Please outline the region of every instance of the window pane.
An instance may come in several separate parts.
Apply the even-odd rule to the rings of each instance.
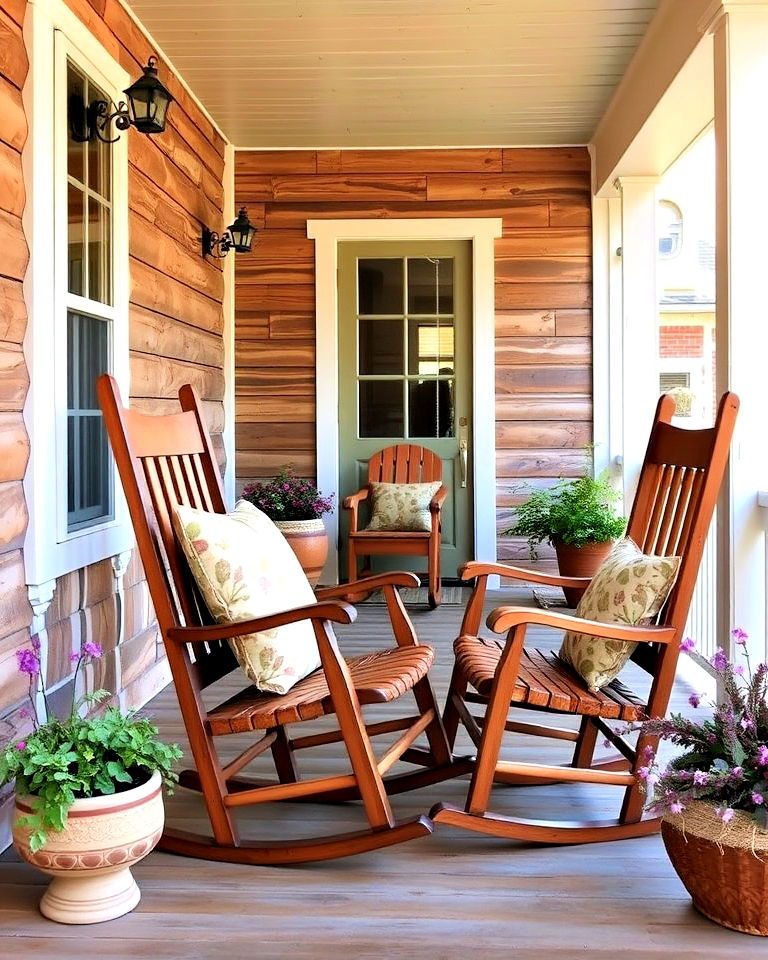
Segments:
[[[111,303],[110,250],[110,213],[107,207],[91,197],[88,202],[89,215],[88,230],[88,247],[89,287],[88,296],[93,300],[104,303]]]
[[[408,318],[408,373],[412,375],[449,375],[454,373],[454,335],[453,320],[438,319]]]
[[[88,165],[88,184],[91,189],[102,196],[105,200],[110,200],[111,162],[111,145],[95,137],[87,143]],[[109,102],[108,98],[102,90],[89,80],[88,85],[88,99],[90,103],[100,100]]]
[[[404,369],[403,321],[399,319],[382,319],[360,318],[358,322],[359,336],[359,371],[361,375],[403,374]]]
[[[94,384],[98,375],[109,369],[110,324],[106,321],[70,311],[68,315],[68,379],[67,386],[68,408],[68,530],[76,530],[110,518],[112,514],[111,491],[111,470],[107,440],[101,413],[98,407]]]
[[[452,258],[408,258],[408,312],[418,314],[434,314],[438,313],[449,314],[453,313],[453,270],[454,266]]]
[[[433,438],[454,436],[454,412],[453,381],[443,380],[423,380],[409,383],[409,438]]]
[[[85,78],[68,63],[67,72],[68,131],[67,170],[68,174],[83,183],[85,178],[85,165],[84,158],[85,144],[81,139],[86,135],[85,116]]]
[[[84,296],[85,246],[84,203],[84,195],[81,189],[69,183],[68,188],[68,288],[69,292],[80,296]]]
[[[358,314],[402,314],[404,309],[403,290],[403,259],[358,259]]]
[[[404,436],[403,381],[360,381],[359,386],[359,408],[360,412],[359,433],[360,438],[373,437],[400,437]]]

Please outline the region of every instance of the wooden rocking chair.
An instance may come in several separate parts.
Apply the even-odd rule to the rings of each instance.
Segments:
[[[441,600],[440,554],[441,546],[441,508],[447,496],[447,489],[441,485],[430,504],[431,528],[430,532],[410,531],[371,531],[359,529],[359,506],[370,497],[372,482],[396,483],[412,483],[442,481],[442,463],[439,456],[428,448],[412,444],[396,444],[381,450],[371,457],[368,464],[368,485],[356,493],[344,499],[343,507],[350,511],[350,525],[347,548],[348,579],[350,584],[370,572],[370,555],[414,555],[427,557],[428,602],[431,609],[437,608]],[[358,574],[358,557],[363,559],[364,569]],[[348,599],[357,599],[358,595],[348,590]]]
[[[644,798],[637,776],[646,746],[655,749],[659,738],[641,737],[633,747],[608,721],[632,722],[642,717],[664,717],[674,681],[681,640],[705,542],[723,476],[738,408],[738,398],[729,392],[721,399],[714,429],[686,430],[670,425],[676,404],[669,394],[660,398],[626,534],[646,553],[682,556],[678,578],[656,626],[631,626],[593,622],[558,613],[518,607],[499,607],[488,616],[488,626],[498,634],[507,633],[506,642],[478,638],[488,577],[493,575],[561,587],[586,587],[589,579],[556,577],[499,564],[469,563],[462,569],[461,578],[475,582],[455,648],[456,661],[443,720],[451,745],[462,722],[479,750],[464,809],[441,803],[429,813],[434,821],[507,838],[550,843],[581,843],[635,837],[657,831],[660,820],[643,815]],[[638,644],[631,658],[652,677],[648,699],[637,696],[617,679],[597,693],[590,692],[583,680],[551,651],[524,648],[526,628],[530,623]],[[619,818],[600,821],[550,821],[519,819],[488,811],[492,783],[535,785],[569,781],[604,784],[625,788]],[[572,761],[566,766],[499,761],[499,753],[505,731],[575,743]],[[580,730],[509,720],[510,706],[558,714],[581,715]],[[599,732],[620,751],[616,758],[593,764],[593,754]],[[487,705],[483,718],[472,715],[469,704]]]
[[[106,374],[98,379],[98,395],[133,522],[138,545],[196,767],[180,775],[181,785],[202,791],[213,833],[210,838],[166,827],[160,849],[199,858],[256,864],[296,863],[340,857],[399,843],[431,832],[431,822],[423,816],[396,822],[386,794],[445,779],[469,764],[453,764],[427,673],[433,659],[432,648],[419,644],[397,592],[397,586],[414,586],[418,578],[406,572],[381,575],[359,585],[366,590],[383,588],[397,646],[347,660],[340,655],[330,622],[351,623],[357,617],[354,608],[336,599],[347,592],[347,585],[316,591],[319,603],[261,618],[223,625],[212,625],[172,529],[171,514],[178,503],[214,512],[225,512],[220,477],[196,394],[189,385],[179,391],[182,413],[154,417],[123,408],[115,380]],[[307,619],[313,623],[322,666],[283,695],[263,694],[251,685],[212,710],[204,708],[202,690],[239,667],[227,639]],[[232,812],[239,806],[289,799],[308,800],[318,797],[325,801],[362,799],[369,829],[348,834],[311,839],[250,842],[240,840]],[[352,766],[349,774],[301,781],[293,759],[296,750],[343,740]],[[412,689],[420,714],[365,726],[361,704],[390,702]],[[214,739],[219,736],[254,731],[262,737],[227,764],[220,762]],[[265,784],[237,774],[265,750],[271,749],[279,781]],[[339,730],[290,739],[285,726],[335,713]],[[377,761],[369,737],[395,731],[404,731]],[[420,765],[422,769],[383,780],[383,775],[401,758]],[[412,746],[425,733],[430,749]]]

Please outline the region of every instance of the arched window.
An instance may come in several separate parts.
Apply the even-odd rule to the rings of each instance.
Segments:
[[[668,200],[662,200],[658,202],[657,215],[658,251],[660,257],[665,259],[674,257],[679,253],[682,245],[683,220],[681,210],[676,204]]]

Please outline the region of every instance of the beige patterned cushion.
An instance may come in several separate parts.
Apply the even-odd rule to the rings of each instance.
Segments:
[[[239,500],[233,513],[219,515],[179,505],[173,520],[176,534],[211,615],[219,623],[229,623],[267,615],[316,602],[313,591],[291,547],[269,518],[250,503]],[[283,694],[305,676],[319,667],[320,660],[311,621],[303,621],[229,640],[231,647],[245,673],[261,691]]]
[[[441,486],[440,481],[423,483],[397,484],[377,482],[371,482],[372,498],[372,517],[366,529],[370,531],[431,531],[431,515],[429,509],[429,504]]]
[[[663,606],[677,578],[681,558],[644,555],[632,540],[625,539],[617,542],[587,588],[576,610],[576,617],[608,623],[620,623],[634,625],[651,623]],[[565,634],[559,654],[586,682],[591,691],[596,691],[612,681],[619,673],[631,656],[636,644],[594,637],[569,631]]]

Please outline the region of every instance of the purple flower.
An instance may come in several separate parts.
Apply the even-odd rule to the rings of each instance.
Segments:
[[[743,716],[740,722],[741,727],[745,730],[751,729],[755,729],[755,722],[751,717]]]
[[[32,713],[28,708],[24,707],[19,712],[19,718],[24,720],[32,718]]]
[[[701,699],[699,694],[694,693],[689,696],[688,701],[690,705],[694,708],[698,708],[700,705]]]
[[[103,653],[103,649],[99,643],[95,641],[86,641],[82,646],[82,652],[86,655],[94,659],[97,659],[101,657]]]
[[[41,647],[40,640],[38,635],[31,636],[31,643],[33,651],[39,655]]]
[[[733,809],[728,807],[718,807],[715,811],[716,815],[721,819],[724,824],[730,823],[733,820],[735,813]]]
[[[74,652],[70,654],[70,662],[75,663],[79,661],[81,654],[77,652]]]
[[[685,808],[683,804],[679,800],[675,800],[669,803],[669,811],[674,814],[682,813]]]
[[[603,747],[608,748],[612,745],[611,741],[609,739],[605,738],[603,741]]]
[[[735,766],[729,771],[729,776],[734,779],[741,779],[743,776],[743,768],[740,766]]]
[[[728,667],[729,661],[723,649],[719,647],[710,659],[710,662],[715,669],[719,671],[723,671]]]
[[[748,634],[740,628],[735,628],[731,631],[731,635],[735,643],[739,645],[746,646],[746,642],[748,638]]]
[[[23,649],[16,652],[19,671],[32,676],[36,676],[40,670],[40,662],[38,656],[31,650]]]
[[[651,775],[651,771],[650,767],[646,766],[642,766],[638,768],[637,775],[639,779],[647,781]]]
[[[717,736],[713,733],[708,733],[706,736],[707,743],[711,744],[715,744],[717,741]]]
[[[752,802],[757,806],[764,804],[764,797],[761,793],[754,791],[756,792],[752,792],[751,797]]]
[[[694,640],[690,637],[685,637],[682,641],[680,645],[680,651],[685,652],[689,652],[695,649],[696,644]]]
[[[735,675],[742,676],[744,675],[744,666],[740,664],[733,666],[733,672]]]
[[[709,775],[704,771],[698,770],[693,772],[693,782],[695,786],[703,786],[707,784],[709,780]]]
[[[21,751],[25,750],[27,746],[27,742],[24,740],[19,740],[15,745],[16,749],[20,751]]]
[[[654,749],[650,744],[646,744],[641,753],[642,758],[649,764],[653,761],[654,755]]]
[[[764,745],[759,745],[758,750],[756,761],[758,766],[768,766],[768,746]]]

